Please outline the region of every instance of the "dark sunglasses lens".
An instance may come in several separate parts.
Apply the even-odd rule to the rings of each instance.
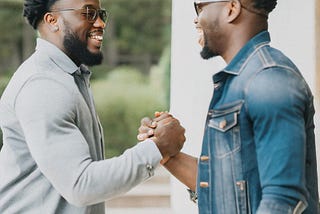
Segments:
[[[87,12],[87,20],[91,22],[94,21],[95,21],[96,17],[96,10],[92,9],[87,9],[86,14]]]
[[[106,22],[107,18],[107,14],[105,10],[99,10],[98,13],[99,13],[99,17],[103,20],[102,21]]]
[[[86,10],[87,20],[90,22],[95,22],[98,16],[99,16],[102,21],[105,22],[106,22],[107,18],[107,13],[103,8],[102,10],[98,9],[97,10],[95,9],[87,8]]]

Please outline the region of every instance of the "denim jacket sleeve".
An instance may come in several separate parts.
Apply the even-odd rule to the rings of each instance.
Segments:
[[[300,200],[306,203],[307,193],[305,185],[305,165],[306,137],[305,130],[306,128],[304,119],[308,101],[310,96],[307,85],[298,73],[286,67],[272,67],[259,72],[256,76],[252,78],[246,89],[245,95],[247,111],[252,122],[254,133],[254,139],[256,146],[257,159],[262,190],[262,199],[257,213],[263,214],[268,213],[276,214],[286,212],[278,211],[287,207],[295,207]]]

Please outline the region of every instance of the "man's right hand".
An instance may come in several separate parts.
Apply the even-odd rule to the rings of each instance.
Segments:
[[[179,153],[183,146],[186,139],[184,135],[185,130],[180,124],[179,120],[178,120],[168,113],[162,113],[153,119],[147,118],[143,118],[141,121],[141,125],[139,129],[139,133],[138,138],[140,140],[144,140],[149,137],[155,142],[161,153],[164,159],[168,159],[173,156]]]
[[[184,134],[185,130],[180,124],[180,122],[168,113],[156,113],[153,119],[146,117],[141,120],[141,125],[139,129],[138,139],[142,141],[148,138],[153,139],[162,154],[163,158],[160,162],[168,171],[193,191],[195,191],[196,187],[197,173],[197,166],[198,162],[197,158],[191,156],[181,152],[179,152],[183,146],[185,139]]]

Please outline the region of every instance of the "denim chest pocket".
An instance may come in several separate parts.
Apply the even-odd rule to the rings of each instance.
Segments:
[[[240,128],[238,119],[244,100],[239,101],[235,102],[225,105],[221,108],[217,109],[213,109],[209,111],[208,126],[208,139],[210,139],[210,150],[214,153],[215,157],[219,158],[223,158],[228,156],[240,150],[241,141],[240,136]]]

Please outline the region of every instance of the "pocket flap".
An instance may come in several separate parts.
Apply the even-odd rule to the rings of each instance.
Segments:
[[[210,120],[208,125],[213,128],[223,132],[229,131],[228,130],[237,125],[237,112],[233,112],[222,116],[216,117],[215,117]]]
[[[222,132],[225,132],[237,125],[238,121],[238,115],[240,111],[243,104],[242,100],[224,107],[225,108],[215,109],[211,111],[211,118],[208,125],[209,127],[213,128]]]

